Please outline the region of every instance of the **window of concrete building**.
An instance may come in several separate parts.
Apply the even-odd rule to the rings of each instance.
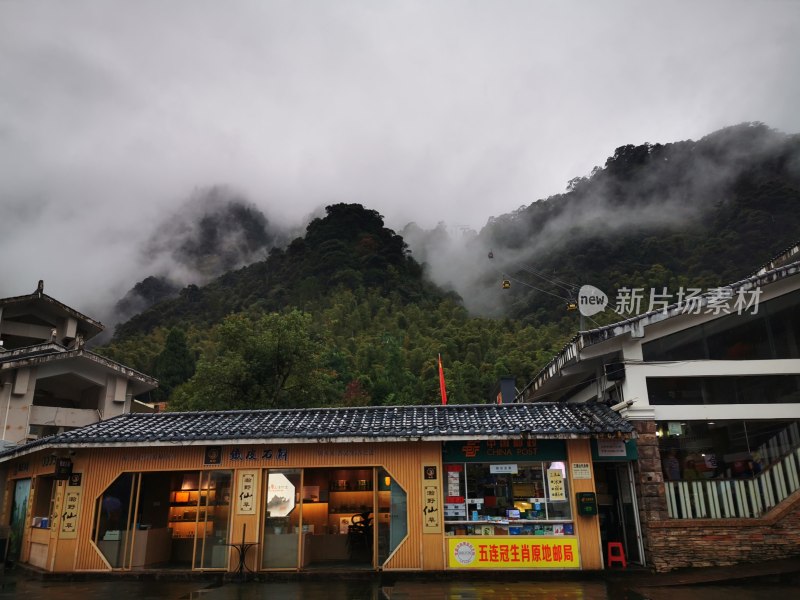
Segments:
[[[752,478],[797,448],[800,443],[800,422],[788,420],[735,420],[731,421],[657,421],[657,433],[665,481],[688,480]]]
[[[800,358],[800,292],[794,292],[759,305],[757,313],[752,314],[752,309],[727,315],[706,323],[642,344],[643,359],[650,362],[688,360],[759,360]]]
[[[800,375],[754,375],[751,376],[681,377],[647,378],[648,399],[651,405],[702,405],[800,403]]]

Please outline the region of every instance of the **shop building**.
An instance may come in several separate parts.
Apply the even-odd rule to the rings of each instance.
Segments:
[[[800,554],[800,307],[800,246],[793,246],[744,280],[699,294],[699,290],[683,290],[683,300],[605,327],[580,332],[537,376],[521,394],[526,402],[603,403],[617,407],[636,429],[639,458],[635,465],[635,484],[648,564],[661,571],[683,567],[721,565],[785,558]],[[596,462],[594,469],[599,492],[617,485],[620,473]],[[624,512],[621,506],[608,506],[613,515]]]
[[[129,414],[30,443],[0,454],[7,478],[2,517],[14,535],[13,559],[44,570],[61,573],[122,570],[157,569],[270,572],[323,569],[438,571],[456,569],[602,569],[601,517],[598,513],[594,463],[609,459],[628,468],[635,457],[635,433],[628,422],[604,405],[539,404],[419,406],[143,414]]]

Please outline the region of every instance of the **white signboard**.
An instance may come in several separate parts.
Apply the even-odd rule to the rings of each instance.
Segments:
[[[585,463],[572,463],[572,475],[573,479],[590,480],[591,478],[591,470],[590,463],[583,462]]]
[[[597,439],[597,449],[599,457],[621,457],[623,458],[627,456],[625,441],[621,440]]]
[[[491,464],[490,467],[490,473],[497,474],[518,474],[518,464]]]

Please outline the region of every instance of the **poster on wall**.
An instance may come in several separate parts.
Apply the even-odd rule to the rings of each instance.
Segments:
[[[559,469],[548,469],[547,471],[549,492],[549,501],[566,501],[565,488],[564,490],[563,472]]]
[[[590,480],[592,477],[591,464],[587,462],[576,462],[572,464],[572,478],[575,480]]]
[[[269,473],[268,478],[267,501],[267,509],[269,517],[283,517],[288,515],[295,509],[295,487],[287,477],[281,473]]]
[[[256,489],[257,471],[240,471],[239,474],[237,504],[237,514],[256,514]]]

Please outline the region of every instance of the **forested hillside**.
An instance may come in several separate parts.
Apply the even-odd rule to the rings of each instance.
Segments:
[[[578,285],[593,284],[612,296],[622,286],[676,290],[681,286],[708,288],[737,280],[748,275],[771,256],[800,238],[800,135],[789,136],[755,123],[726,128],[696,141],[619,147],[602,168],[597,166],[589,176],[571,180],[568,191],[493,220],[480,232],[479,241],[493,251],[501,269],[541,289],[565,296],[566,290],[553,285],[527,268]],[[563,310],[563,301],[520,284],[509,293],[505,315],[535,323],[548,323]]]
[[[274,249],[267,260],[224,275],[205,287],[188,286],[178,298],[160,303],[119,327],[112,343],[101,352],[159,378],[163,384],[158,396],[165,400],[177,385],[194,373],[195,365],[187,365],[186,355],[197,355],[196,373],[190,382],[175,392],[171,409],[227,408],[351,404],[422,404],[438,400],[437,354],[443,355],[450,402],[466,403],[485,402],[500,376],[512,374],[526,380],[558,348],[566,333],[557,325],[533,328],[509,319],[471,318],[457,296],[445,293],[424,279],[420,265],[410,256],[401,237],[385,227],[379,213],[359,206],[340,204],[327,207],[327,216],[310,222],[305,237],[294,240],[285,251]]]
[[[380,214],[355,204],[329,206],[325,217],[312,220],[305,233],[283,249],[273,249],[266,260],[226,274],[203,287],[188,286],[174,299],[160,303],[118,327],[112,344],[100,351],[162,380],[160,395],[174,409],[429,403],[438,401],[437,354],[442,355],[451,403],[487,402],[499,377],[512,374],[524,386],[579,326],[577,315],[564,309],[575,290],[564,284],[592,284],[606,291],[613,301],[615,291],[623,286],[650,288],[711,287],[744,277],[781,249],[800,238],[800,138],[779,133],[759,124],[744,124],[716,132],[698,141],[621,147],[590,175],[570,181],[567,192],[494,219],[464,244],[443,252],[441,227],[426,239],[424,231],[415,232],[413,256],[400,236],[385,227]],[[619,318],[609,311],[593,318],[600,324]],[[455,285],[450,276],[460,268],[466,275]],[[510,290],[499,288],[503,277],[513,280]],[[430,281],[446,282],[447,292]]]

